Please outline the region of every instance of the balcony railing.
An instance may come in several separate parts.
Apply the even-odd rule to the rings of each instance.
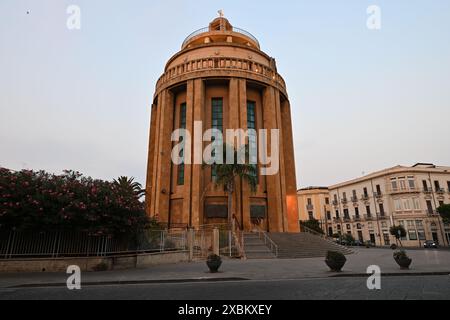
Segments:
[[[314,210],[314,206],[311,204],[310,204],[306,206],[308,211]]]
[[[384,220],[388,219],[388,216],[385,214],[379,214],[378,217],[379,220]]]
[[[355,196],[351,198],[351,200],[353,203],[357,203],[359,201],[357,197]]]
[[[427,194],[431,194],[433,190],[431,189],[433,188],[425,188],[424,187],[423,192]]]
[[[430,217],[438,217],[441,215],[436,211],[434,210],[430,211],[431,210],[427,211],[427,215]]]
[[[436,188],[436,193],[439,194],[444,194],[445,193],[445,189],[443,188],[438,188],[437,190]]]
[[[339,217],[335,217],[334,216],[333,221],[337,223],[341,223],[342,221],[343,220]]]
[[[204,27],[193,32],[189,35],[187,36],[182,45],[183,49],[186,46],[189,41],[195,37],[204,33],[213,32],[231,32],[238,33],[245,36],[249,38],[256,43],[257,43],[258,47],[260,46],[259,41],[251,33],[240,28],[234,27],[230,30],[213,30],[211,31],[209,27]]]
[[[274,70],[268,66],[262,64],[252,60],[233,57],[207,57],[184,62],[180,64],[167,69],[163,75],[158,80],[156,87],[157,89],[171,81],[179,79],[179,77],[188,75],[195,72],[202,71],[211,71],[215,70],[219,71],[228,70],[248,72],[261,76],[272,82],[274,81],[285,90],[286,88],[286,84],[283,78]]]
[[[369,199],[369,195],[368,194],[364,194],[361,196],[361,200],[364,201],[370,200]]]
[[[351,220],[350,216],[345,216],[343,220],[345,221],[343,222],[351,222]]]
[[[372,220],[375,218],[371,215],[365,214],[367,215],[364,215],[365,220]]]
[[[358,221],[357,222],[361,221],[361,217],[356,215],[354,217],[354,221]]]
[[[338,205],[338,201],[337,200],[333,200],[332,203],[335,207],[336,206]]]
[[[340,201],[344,204],[347,204],[348,202],[347,198],[344,198]]]
[[[383,193],[381,192],[374,192],[374,197],[378,198],[382,198],[383,197]]]

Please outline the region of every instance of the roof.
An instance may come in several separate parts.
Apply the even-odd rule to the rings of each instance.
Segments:
[[[400,165],[378,171],[372,173],[359,178],[354,179],[333,185],[328,188],[333,189],[353,184],[380,177],[392,174],[403,173],[401,172],[420,173],[426,172],[443,173],[450,173],[450,167],[446,166],[437,166],[433,164],[427,163],[419,163],[411,167],[405,166]]]

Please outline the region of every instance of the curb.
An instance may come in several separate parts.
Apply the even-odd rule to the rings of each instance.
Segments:
[[[246,281],[251,279],[232,277],[227,278],[205,278],[183,279],[178,279],[156,280],[146,280],[124,281],[119,280],[117,281],[108,281],[88,282],[82,283],[82,286],[96,286],[119,285],[124,285],[147,284],[160,284],[183,283],[190,283],[213,282],[219,282]],[[20,288],[29,288],[52,287],[66,287],[66,283],[41,283],[37,284],[25,284],[5,287],[9,289]]]

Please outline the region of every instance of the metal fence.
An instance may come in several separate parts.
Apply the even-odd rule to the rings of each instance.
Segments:
[[[42,258],[108,256],[114,255],[138,253],[150,253],[187,250],[186,231],[170,232],[172,231],[158,231],[149,230],[139,233],[135,238],[99,236],[93,236],[86,233],[60,232],[30,233],[14,232],[4,233],[0,233],[0,259],[27,258]]]
[[[201,230],[197,230],[193,232],[193,255],[194,259],[205,259],[208,255],[213,253],[213,229],[203,229]],[[237,248],[236,242],[231,230],[219,229],[219,251],[221,256],[235,257],[239,256],[239,252]]]

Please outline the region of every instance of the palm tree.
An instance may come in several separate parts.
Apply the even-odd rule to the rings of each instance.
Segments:
[[[125,176],[122,176],[117,179],[118,180],[114,179],[113,181],[114,185],[123,193],[129,195],[135,195],[138,199],[142,197],[145,193],[145,191],[140,183],[135,181],[133,177],[130,178]]]
[[[256,192],[258,182],[257,177],[257,170],[256,165],[249,164],[248,146],[245,146],[245,160],[243,164],[238,163],[239,153],[234,148],[224,145],[224,156],[226,155],[227,150],[234,155],[232,164],[222,163],[224,164],[213,164],[212,166],[216,173],[216,177],[215,182],[216,186],[222,186],[228,197],[228,218],[230,225],[232,220],[232,210],[233,194],[236,188],[236,183],[237,179],[247,182],[252,192]]]

